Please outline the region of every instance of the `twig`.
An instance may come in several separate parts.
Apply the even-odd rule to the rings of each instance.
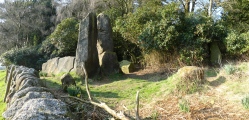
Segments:
[[[87,72],[85,68],[85,63],[83,63],[82,66],[83,70],[85,74],[85,79],[86,89],[89,99],[89,103],[90,103],[99,107],[102,108],[115,117],[122,120],[129,120],[129,118],[125,116],[122,112],[118,113],[115,113],[117,112],[113,110],[104,103],[97,103],[93,101],[92,100],[90,93],[90,90],[88,84],[88,76]],[[81,100],[77,98],[77,99],[78,100],[82,101]],[[72,98],[75,98],[76,99],[75,97]]]

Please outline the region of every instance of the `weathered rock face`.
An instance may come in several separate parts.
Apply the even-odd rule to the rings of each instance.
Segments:
[[[79,75],[84,75],[83,68],[82,69],[83,64],[85,64],[86,70],[88,73],[89,77],[90,77],[96,74],[99,68],[99,62],[97,48],[96,46],[97,42],[97,25],[96,14],[92,13],[89,13],[86,18],[81,21],[80,26],[78,41],[76,52],[76,73]]]
[[[49,60],[45,63],[43,63],[42,68],[42,72],[49,74],[56,74],[60,73],[65,72],[65,73],[75,71],[75,57],[69,56],[61,58],[57,57]]]
[[[113,52],[113,44],[112,33],[112,29],[109,17],[107,16],[102,13],[98,15],[97,20],[98,35],[97,46],[99,57],[99,62],[101,69],[101,73],[104,75],[108,75],[116,73],[118,73],[121,71],[119,67],[119,63],[118,62],[116,53]]]
[[[98,54],[101,54],[106,51],[113,51],[113,44],[112,33],[112,29],[109,17],[106,15],[102,13],[98,15],[97,20],[98,36],[97,46],[98,50]]]
[[[117,60],[117,56],[115,52],[113,52],[107,51],[109,52],[105,52],[100,55],[99,58],[101,60],[100,63],[101,69],[101,73],[105,75],[108,75],[116,73],[120,73],[121,71],[119,67],[119,62]]]
[[[55,99],[55,97],[51,94],[47,88],[42,87],[42,84],[37,73],[34,69],[21,66],[9,66],[7,72],[6,76],[7,87],[5,96],[4,101],[8,103],[8,108],[7,109],[2,115],[5,119],[10,120],[29,120],[33,119],[42,120],[53,119],[68,120],[70,119],[68,115],[69,114],[67,106],[65,103],[59,100]]]

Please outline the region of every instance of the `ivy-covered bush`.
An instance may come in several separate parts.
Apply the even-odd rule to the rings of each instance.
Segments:
[[[120,33],[123,38],[137,45],[142,51],[143,55],[153,56],[149,54],[159,53],[163,56],[167,56],[174,57],[174,59],[186,65],[201,65],[208,62],[210,55],[210,43],[215,42],[222,44],[224,39],[227,35],[227,31],[225,27],[219,22],[215,21],[209,17],[203,14],[206,11],[201,11],[194,13],[185,14],[180,10],[180,5],[174,2],[163,5],[159,4],[155,2],[150,2],[145,5],[138,8],[134,13],[130,13],[116,20],[116,25],[114,30]],[[171,59],[166,57],[164,62],[168,62],[167,59]],[[147,58],[146,62],[149,62]]]
[[[38,50],[39,53],[42,54],[43,54],[44,58],[48,59],[53,58],[60,55],[57,54],[58,49],[55,47],[56,46],[52,44],[51,41],[50,42],[47,38],[46,40],[44,40],[40,46],[40,48]]]
[[[240,55],[244,53],[249,51],[249,32],[244,33],[240,34],[238,32],[234,31],[230,31],[228,35],[225,40],[225,44],[228,52],[233,55],[238,54],[236,55]]]
[[[46,62],[46,61],[43,57],[43,55],[39,54],[37,49],[39,49],[36,47],[26,47],[22,48],[16,48],[6,52],[0,56],[4,64],[7,65],[13,64],[18,65],[22,65],[27,67],[34,68],[37,70],[41,70],[42,63]]]
[[[73,18],[66,18],[68,19],[64,19],[60,24],[58,24],[54,32],[47,38],[50,43],[55,46],[56,49],[51,53],[56,55],[54,56],[62,56],[71,55],[75,55],[76,49],[77,48],[78,34],[79,25],[77,20]]]

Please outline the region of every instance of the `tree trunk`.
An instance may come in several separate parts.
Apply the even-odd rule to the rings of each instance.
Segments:
[[[192,0],[192,5],[191,12],[194,12],[196,1],[197,0]]]
[[[212,15],[212,10],[213,4],[213,0],[210,0],[209,3],[208,16],[211,17]]]
[[[185,14],[188,14],[190,9],[190,0],[185,0]]]

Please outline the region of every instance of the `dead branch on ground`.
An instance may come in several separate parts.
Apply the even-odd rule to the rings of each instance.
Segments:
[[[99,107],[102,108],[115,117],[122,120],[128,120],[130,119],[123,114],[125,113],[119,112],[121,113],[117,113],[117,112],[113,110],[108,106],[104,103],[98,103],[93,101],[91,96],[90,94],[90,90],[88,84],[88,76],[85,66],[85,62],[82,66],[85,76],[85,78],[86,90],[88,95],[89,101],[88,103],[90,103]],[[73,98],[78,100],[82,102],[86,102],[87,101],[82,101],[81,99],[74,97]],[[69,97],[71,97],[70,95]]]

